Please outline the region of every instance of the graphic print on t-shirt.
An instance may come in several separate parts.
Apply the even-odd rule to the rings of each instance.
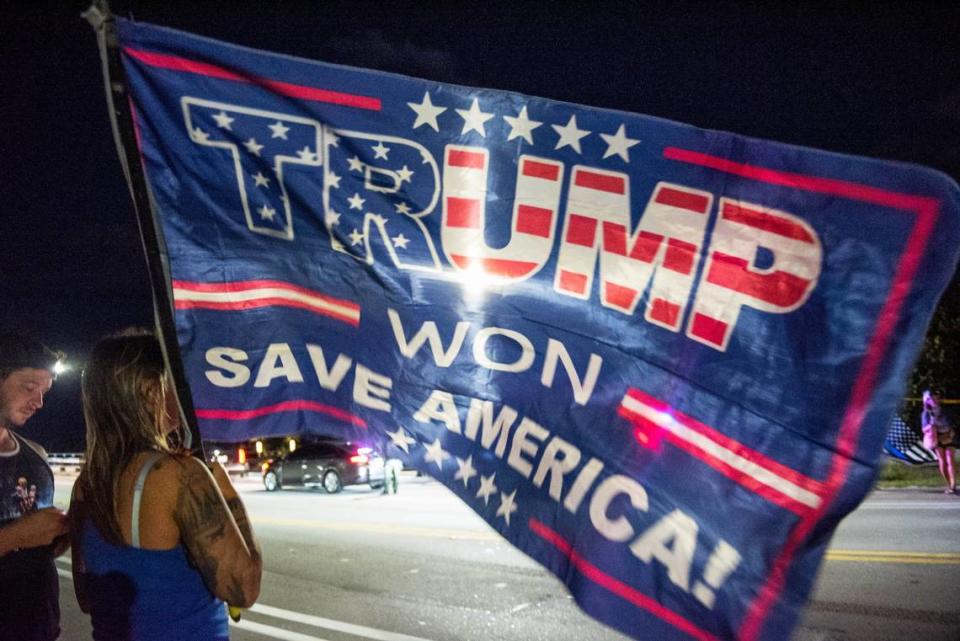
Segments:
[[[11,456],[0,456],[0,524],[37,510],[52,506],[53,502],[53,484],[52,473],[43,459],[28,446],[21,442],[19,452]]]

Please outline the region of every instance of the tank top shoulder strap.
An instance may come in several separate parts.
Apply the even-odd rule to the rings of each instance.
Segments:
[[[143,490],[147,476],[158,460],[161,458],[162,454],[158,452],[150,452],[145,458],[136,480],[133,499],[131,519],[131,545],[136,548],[140,547],[139,523],[140,517],[140,510]]]

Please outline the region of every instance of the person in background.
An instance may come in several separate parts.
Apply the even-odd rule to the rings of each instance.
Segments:
[[[0,338],[0,641],[51,641],[59,636],[59,580],[53,560],[66,549],[68,522],[62,511],[53,507],[54,478],[42,447],[16,433],[43,405],[43,399],[54,381],[58,355],[33,339],[17,334],[2,334]]]
[[[956,483],[953,457],[955,433],[949,419],[943,411],[941,406],[939,393],[926,389],[923,393],[923,410],[921,416],[921,423],[924,446],[933,451],[937,458],[939,470],[947,485],[946,494],[956,494]]]
[[[243,607],[251,606],[259,594],[262,569],[261,554],[243,505],[221,464],[213,463],[210,470],[203,462],[176,449],[173,436],[179,433],[180,413],[171,377],[166,373],[160,344],[152,334],[131,330],[99,342],[83,371],[82,389],[87,442],[84,468],[76,481],[70,509],[75,593],[82,611],[90,614],[95,641],[204,641],[228,639],[228,626],[224,602]]]

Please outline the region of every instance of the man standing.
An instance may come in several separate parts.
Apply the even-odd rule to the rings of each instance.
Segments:
[[[59,581],[53,559],[65,550],[68,519],[62,511],[53,507],[54,489],[53,473],[46,462],[46,452],[38,445],[15,433],[42,407],[44,394],[48,392],[54,380],[57,355],[37,341],[16,334],[0,334],[0,641],[52,641],[59,636]]]

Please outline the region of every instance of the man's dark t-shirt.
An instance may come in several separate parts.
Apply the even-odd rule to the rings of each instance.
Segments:
[[[0,557],[0,641],[51,641],[59,636],[59,582],[52,554],[53,545],[14,551]],[[0,527],[36,510],[54,506],[54,481],[52,471],[40,455],[20,438],[15,436],[20,450],[13,453],[0,454]]]

